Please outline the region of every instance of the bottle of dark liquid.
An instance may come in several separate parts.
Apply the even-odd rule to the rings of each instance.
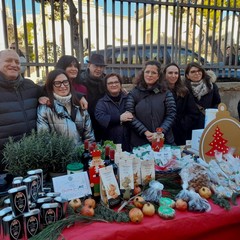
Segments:
[[[114,149],[110,149],[110,164],[108,165],[112,165],[114,174],[116,177],[117,179],[118,175],[118,167],[116,163],[115,162],[115,150]]]
[[[105,166],[111,165],[110,164],[110,148],[111,147],[107,146],[105,148],[105,155],[104,162]]]
[[[89,142],[90,141],[86,140],[84,142],[84,151],[81,157],[81,161],[84,167],[84,169],[83,167],[84,171],[88,171],[89,165],[88,166],[89,162],[90,158],[91,160],[91,155],[89,149]]]

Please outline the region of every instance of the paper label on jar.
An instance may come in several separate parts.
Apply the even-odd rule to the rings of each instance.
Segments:
[[[54,210],[52,209],[48,209],[45,213],[44,220],[45,218],[45,222],[47,225],[52,223],[56,221],[56,214]]]
[[[28,220],[26,224],[28,235],[31,235],[27,237],[30,237],[36,235],[37,231],[38,233],[39,227],[39,223],[38,218],[34,217],[36,216],[31,216]]]
[[[26,208],[27,203],[27,199],[25,194],[22,192],[17,192],[14,198],[14,205],[19,212],[23,213]]]
[[[11,223],[9,229],[10,236],[14,239],[19,239],[22,229],[21,231],[21,224],[19,220],[18,219],[14,219]]]

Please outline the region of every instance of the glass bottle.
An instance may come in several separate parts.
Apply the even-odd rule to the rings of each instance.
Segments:
[[[87,171],[89,167],[88,165],[89,163],[90,158],[91,160],[91,155],[89,149],[89,142],[90,141],[86,140],[84,142],[84,152],[83,152],[81,157],[81,161],[84,167],[83,168],[84,171]]]
[[[104,162],[105,166],[111,165],[110,164],[110,148],[111,147],[107,146],[105,148],[105,155]]]
[[[115,150],[114,149],[110,149],[110,164],[108,165],[112,165],[114,174],[116,177],[117,179],[118,173],[118,167],[116,163],[115,162]]]

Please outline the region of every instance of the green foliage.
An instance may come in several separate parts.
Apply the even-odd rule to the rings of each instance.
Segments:
[[[55,62],[54,49],[55,49],[57,57],[56,55],[57,60],[62,55],[61,48],[57,45],[52,42],[47,41],[46,48],[46,50],[43,46],[40,50],[40,55],[39,55],[42,60],[46,62],[53,63]],[[45,59],[45,51],[47,54],[47,59]]]
[[[34,131],[29,135],[24,135],[22,139],[16,142],[11,138],[10,138],[3,151],[4,161],[7,165],[7,169],[15,176],[25,176],[28,170],[41,168],[45,173],[50,170],[57,172],[65,172],[67,164],[73,161],[75,154],[75,149],[73,140],[67,137],[53,133],[43,132],[37,133]]]

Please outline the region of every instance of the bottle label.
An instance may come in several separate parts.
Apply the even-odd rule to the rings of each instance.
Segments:
[[[26,194],[25,194],[22,192],[17,192],[14,198],[14,206],[18,212],[23,213],[25,211],[27,203],[27,199]],[[17,213],[16,215],[18,215]]]
[[[10,235],[12,239],[19,239],[19,238],[22,232],[22,228],[21,223],[18,219],[14,219],[11,223],[9,229]]]
[[[48,209],[45,213],[44,220],[45,218],[45,223],[48,225],[56,221],[56,212],[52,209]]]
[[[37,234],[39,230],[39,222],[37,217],[35,216],[30,216],[26,223],[27,235],[28,239],[29,238]]]

